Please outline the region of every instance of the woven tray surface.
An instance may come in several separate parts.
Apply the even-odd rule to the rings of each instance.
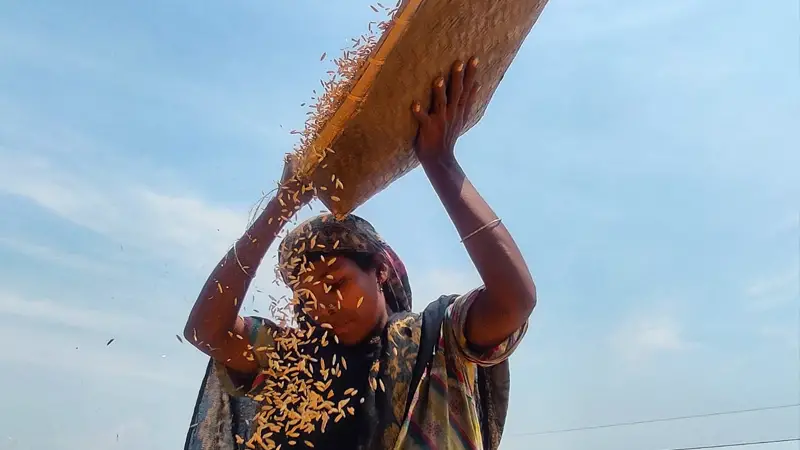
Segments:
[[[331,186],[332,175],[340,180],[343,188],[318,191],[320,200],[335,214],[347,214],[419,164],[412,149],[418,126],[409,108],[414,100],[420,100],[424,108],[429,107],[432,82],[438,75],[446,75],[453,62],[458,59],[465,61],[473,55],[481,59],[477,80],[481,85],[465,131],[472,127],[482,116],[502,78],[545,5],[547,0],[406,0],[400,7],[395,25],[383,33],[361,78],[352,89],[348,106],[342,107],[323,128],[315,145],[335,150],[324,158],[325,167],[315,164],[310,176],[315,186]],[[337,202],[331,199],[332,194],[339,198]]]

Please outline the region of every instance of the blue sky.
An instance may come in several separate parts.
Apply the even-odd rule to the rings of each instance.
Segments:
[[[467,172],[516,237],[538,281],[540,300],[524,343],[512,359],[512,400],[503,449],[596,450],[655,450],[730,442],[787,438],[800,434],[798,409],[546,435],[525,434],[540,431],[800,402],[798,348],[799,143],[798,6],[795,0],[761,2],[683,1],[663,2],[552,0],[510,69],[481,123],[460,140],[457,152]],[[5,405],[0,422],[0,449],[175,449],[181,446],[206,359],[175,338],[208,271],[246,224],[249,210],[279,175],[281,157],[295,142],[288,130],[302,126],[306,102],[329,66],[318,60],[323,51],[334,56],[375,17],[366,2],[232,0],[206,4],[181,0],[99,2],[80,0],[68,2],[3,2],[0,6],[0,323],[0,397]],[[413,171],[360,209],[407,261],[418,309],[442,293],[462,292],[480,282],[451,225],[421,171]],[[247,309],[266,307],[265,295],[277,291],[267,264]],[[794,443],[762,447],[777,450],[796,448]]]

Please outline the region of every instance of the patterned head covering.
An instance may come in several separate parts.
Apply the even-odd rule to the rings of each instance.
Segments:
[[[388,268],[388,277],[383,286],[388,305],[394,313],[412,310],[412,295],[405,266],[397,255],[380,236],[369,222],[355,215],[349,215],[342,219],[336,219],[332,214],[323,214],[307,220],[299,225],[284,238],[279,248],[279,269],[284,282],[291,286],[297,282],[296,268],[305,262],[306,256],[311,252],[326,254],[357,253],[382,256]]]

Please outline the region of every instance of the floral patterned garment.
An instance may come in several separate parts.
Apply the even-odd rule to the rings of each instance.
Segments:
[[[527,323],[502,344],[483,354],[478,354],[469,349],[464,334],[466,314],[481,288],[456,298],[446,310],[430,365],[424,373],[413,395],[409,396],[410,383],[420,347],[422,315],[413,313],[395,314],[387,327],[386,342],[383,361],[386,367],[372,367],[373,374],[385,385],[391,412],[389,419],[382,424],[381,449],[422,449],[477,450],[485,448],[481,424],[477,374],[480,368],[504,364],[521,340],[527,329]],[[258,379],[250,389],[236,388],[222,365],[218,363],[215,371],[225,391],[234,396],[257,395]],[[248,318],[252,328],[251,338],[258,345],[269,343],[271,339],[262,319]],[[410,408],[407,400],[411,397]]]

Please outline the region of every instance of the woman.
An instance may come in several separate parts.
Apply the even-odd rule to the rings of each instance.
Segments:
[[[299,210],[313,195],[295,176],[292,161],[287,162],[278,195],[213,271],[195,303],[185,328],[185,337],[211,358],[186,442],[186,450],[228,450],[249,448],[382,449],[497,449],[507,410],[509,384],[507,359],[524,334],[537,298],[534,283],[520,252],[509,233],[463,173],[454,155],[454,145],[479,86],[474,79],[479,60],[475,57],[466,64],[455,62],[447,83],[443,76],[434,81],[432,107],[427,113],[415,102],[411,109],[420,124],[415,150],[422,166],[459,233],[485,285],[462,295],[444,296],[429,305],[421,315],[411,313],[411,291],[402,262],[367,222],[353,215],[341,221],[324,215],[306,221],[288,234],[279,247],[280,273],[295,294],[293,317],[300,327],[286,328],[261,318],[237,316],[244,297],[261,259],[284,224],[285,210]]]

